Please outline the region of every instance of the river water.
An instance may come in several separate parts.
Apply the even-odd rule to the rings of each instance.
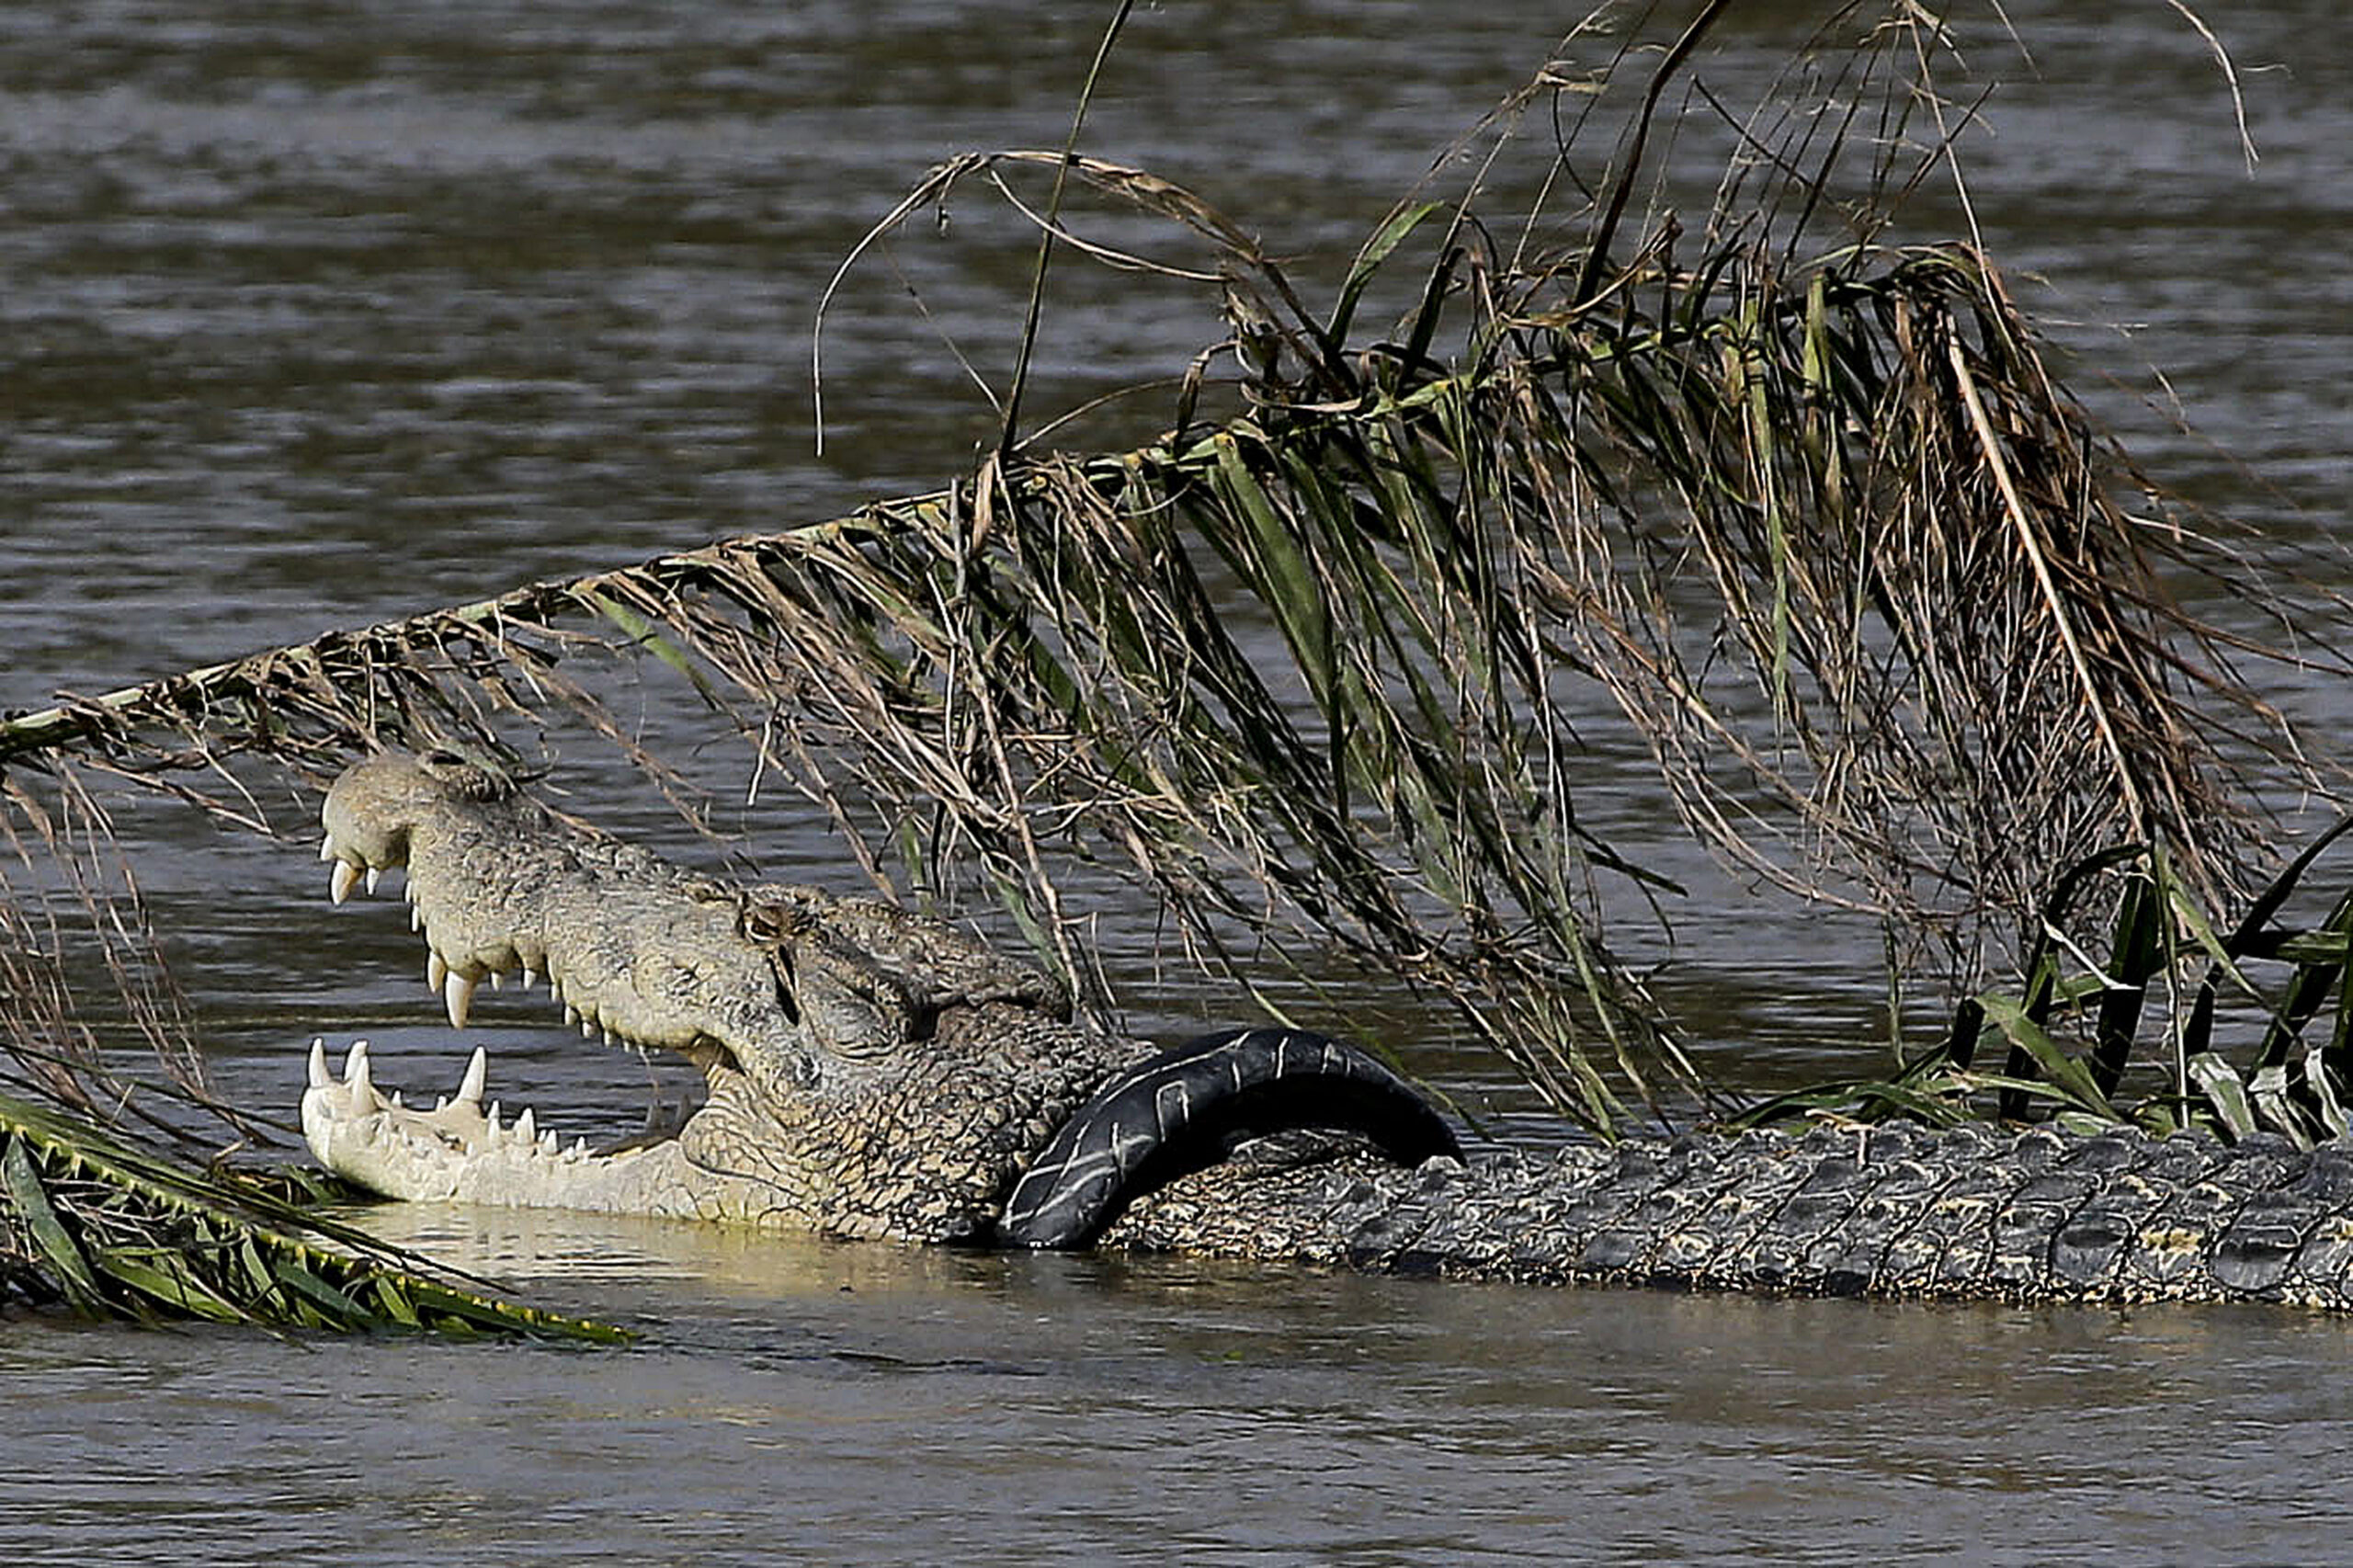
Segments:
[[[2095,1312],[1720,1300],[1338,1278],[1171,1262],[974,1257],[585,1221],[409,1210],[370,1223],[556,1302],[651,1326],[626,1355],[0,1324],[0,1515],[20,1562],[1287,1562],[1880,1560],[2324,1561],[2343,1556],[2346,1325],[2261,1312]],[[925,169],[958,150],[1059,144],[1103,9],[934,3],[408,5],[0,6],[0,710],[32,707],[347,626],[934,486],[962,469],[995,421],[941,336],[1002,380],[1035,240],[975,196],[859,267],[827,320],[824,452],[811,439],[811,312],[835,264]],[[1922,236],[1971,221],[2076,358],[2077,387],[2166,484],[2282,536],[2326,539],[2353,502],[2345,365],[2353,354],[2353,63],[2322,0],[2218,9],[2261,161],[2249,170],[2208,46],[2163,0],[2033,1],[1970,25],[1960,99],[2002,78],[1967,149],[1969,207],[1929,201]],[[1086,146],[1186,183],[1322,278],[1471,119],[1532,73],[1575,16],[1509,0],[1444,17],[1405,3],[1168,4],[1139,7],[1091,113]],[[315,862],[152,810],[123,822],[225,1085],[238,1099],[290,1108],[312,1029],[367,1026],[399,1082],[455,1075],[389,905],[321,917]],[[1876,1020],[1878,949],[1740,891],[1690,917],[1676,984],[1756,1085],[1835,1071]],[[1206,299],[1065,261],[1057,265],[1033,409],[1171,373],[1222,330]],[[571,1131],[598,1115],[611,1066],[485,998],[494,1076]],[[1744,102],[1788,53],[1807,7],[1736,6],[1699,63],[1709,85]],[[1111,970],[1147,1026],[1216,1015],[1222,1004],[1115,933]],[[1507,1127],[1536,1130],[1506,1078],[1432,1040],[1416,1062]],[[767,846],[771,872],[837,880],[839,847],[812,826]],[[1631,776],[1592,808],[1630,824],[1658,818]],[[1166,399],[1088,427],[1108,440],[1150,435]],[[1632,847],[1704,888],[1706,864],[1665,840]],[[2285,699],[2325,720],[2338,695],[2316,683]]]

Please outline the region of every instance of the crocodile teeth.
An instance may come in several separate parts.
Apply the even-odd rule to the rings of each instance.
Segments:
[[[459,1103],[473,1106],[479,1106],[486,1081],[486,1049],[478,1046],[472,1053],[455,1097]]]
[[[328,1087],[334,1082],[326,1061],[323,1039],[315,1038],[311,1046],[308,1065],[308,1087],[314,1089]]]
[[[421,905],[412,903],[410,916],[410,926],[413,931],[423,930],[425,919]]]
[[[357,1039],[353,1043],[347,1055],[344,1082],[346,1088],[360,1094],[372,1094],[372,1086],[370,1079],[368,1041]]]
[[[448,1016],[453,1028],[461,1029],[466,1028],[472,1000],[477,983],[458,971],[449,971],[442,989]]]
[[[449,971],[446,962],[438,952],[429,949],[426,973],[428,988],[438,993],[443,992]]]
[[[529,964],[524,964],[520,970],[519,989],[526,991],[529,990],[539,977],[537,970]]]
[[[596,1025],[584,1018],[580,1025],[582,1039],[596,1039],[597,1031]]]
[[[352,861],[338,858],[335,861],[330,882],[331,902],[338,905],[345,903],[360,877],[360,868]]]
[[[324,840],[321,848],[319,858],[323,863],[334,860],[336,857],[335,848],[333,839],[329,836]]]
[[[371,896],[376,892],[380,884],[381,869],[371,866],[367,869],[364,874],[364,883],[366,891]]]
[[[567,1004],[563,1009],[563,1022],[566,1027],[571,1027],[580,1022],[580,1015],[574,1007]]]
[[[513,1135],[518,1142],[529,1143],[537,1142],[537,1135],[534,1110],[527,1107],[517,1117],[512,1128]]]
[[[488,973],[487,978],[493,990],[497,991],[503,989],[503,978],[500,971],[494,970]]]

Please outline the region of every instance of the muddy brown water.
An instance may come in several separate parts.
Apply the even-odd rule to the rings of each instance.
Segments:
[[[0,1520],[19,1562],[621,1562],[2330,1561],[2345,1555],[2346,1324],[2262,1312],[2029,1311],[1499,1290],[1144,1261],[998,1258],[425,1209],[371,1222],[560,1303],[652,1325],[643,1348],[618,1355],[0,1324]],[[1033,242],[975,196],[857,272],[827,330],[825,452],[810,441],[812,302],[859,233],[929,165],[959,149],[1058,143],[1098,14],[961,5],[488,4],[0,7],[0,709],[28,707],[347,625],[927,487],[961,468],[992,420],[931,324],[1001,375]],[[2353,498],[2344,366],[2353,341],[2353,67],[2320,0],[2218,10],[2263,161],[2249,174],[2204,43],[2163,3],[2010,5],[2033,68],[1981,23],[1970,63],[2006,77],[1967,165],[1975,222],[2080,358],[2077,384],[2166,483],[2284,534],[2331,536]],[[1140,8],[1090,122],[1089,146],[1185,181],[1325,276],[1458,129],[1529,73],[1573,17],[1521,3],[1429,13],[1407,4],[1171,4]],[[393,905],[324,910],[308,858],[144,812],[125,825],[231,1091],[290,1108],[311,1031],[367,1026],[395,1080],[436,1089],[459,1056],[432,1020]],[[1657,830],[1638,773],[1602,767],[1587,811],[1700,888],[1674,979],[1700,1039],[1760,1085],[1835,1071],[1876,1017],[1876,949],[1722,881]],[[1037,408],[1170,371],[1219,331],[1205,300],[1064,262],[1056,272]],[[608,1113],[613,1063],[486,998],[496,1085],[567,1128]],[[1222,1017],[1223,999],[1156,964],[1152,932],[1107,929],[1112,967],[1148,1028]],[[1506,1083],[1406,1010],[1392,1041],[1513,1131],[1542,1131]],[[1740,7],[1702,71],[1737,97],[1782,58],[1801,6]],[[768,871],[839,881],[838,848],[806,823],[767,826]],[[2313,681],[2283,698],[2326,723],[2342,693]],[[595,812],[661,827],[641,801]]]

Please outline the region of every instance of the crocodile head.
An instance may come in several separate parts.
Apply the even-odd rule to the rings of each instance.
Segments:
[[[608,1041],[677,1052],[701,1071],[708,1096],[682,1123],[599,1152],[563,1142],[525,1111],[509,1123],[483,1101],[486,1062],[477,1048],[452,1096],[425,1112],[379,1090],[366,1044],[356,1044],[338,1076],[315,1041],[301,1110],[307,1142],[326,1166],[385,1196],[758,1221],[842,1235],[949,1240],[985,1235],[1019,1176],[1089,1094],[1144,1050],[1074,1028],[1060,988],[949,926],[882,903],[790,886],[737,887],[695,874],[636,847],[558,819],[494,767],[450,751],[379,756],[353,766],[330,789],[322,813],[335,902],[397,869],[427,951],[427,976],[456,1030],[466,1029],[481,983],[545,978],[567,1021]]]

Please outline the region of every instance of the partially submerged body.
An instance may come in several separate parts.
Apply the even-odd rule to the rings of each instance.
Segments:
[[[461,1029],[477,983],[501,974],[545,979],[583,1033],[680,1053],[703,1072],[707,1100],[667,1133],[595,1153],[483,1106],[485,1061],[478,1051],[451,1100],[422,1112],[378,1091],[365,1045],[353,1047],[339,1078],[314,1046],[301,1119],[313,1153],[332,1169],[387,1197],[587,1209],[779,1225],[840,1236],[1023,1245],[1120,1245],[1493,1278],[2026,1300],[2257,1299],[2353,1306],[2353,1154],[2257,1140],[2229,1149],[2204,1139],[1847,1128],[1461,1157],[1442,1120],[1394,1074],[1355,1050],[1299,1030],[1243,1029],[1165,1051],[1078,1028],[1058,986],[949,927],[882,903],[795,887],[731,887],[560,821],[494,771],[447,753],[369,758],[337,779],[324,812],[335,898],[401,867],[435,987]]]

